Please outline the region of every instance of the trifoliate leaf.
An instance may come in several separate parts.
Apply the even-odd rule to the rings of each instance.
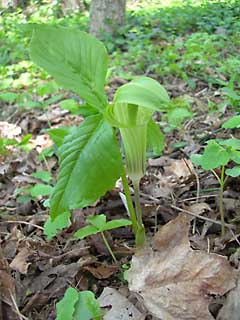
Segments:
[[[75,311],[73,316],[73,320],[101,320],[102,318],[102,313],[99,304],[94,295],[93,292],[89,291],[82,291],[80,292],[79,293],[79,299],[76,305],[75,306]]]
[[[52,178],[51,174],[47,171],[38,171],[33,173],[32,172],[32,176],[45,182],[49,182],[53,179]]]
[[[240,127],[240,115],[236,115],[238,116],[235,116],[228,120],[224,123],[223,123],[222,127],[225,128],[229,129],[238,128]]]
[[[233,177],[237,177],[240,176],[240,166],[236,166],[230,169],[226,169],[225,173],[229,176]]]
[[[106,216],[103,214],[99,214],[101,215],[89,216],[87,219],[88,222],[92,225],[99,230],[103,230],[102,229],[106,224]]]
[[[113,220],[106,223],[102,230],[103,231],[109,230],[122,227],[131,225],[132,224],[130,220],[124,219],[116,219],[118,220]]]
[[[30,47],[30,55],[33,61],[43,68],[56,79],[58,83],[62,85],[66,89],[72,90],[77,93],[89,104],[102,111],[108,103],[104,91],[104,87],[107,70],[108,55],[104,46],[101,42],[91,35],[79,30],[79,28],[68,28],[60,26],[46,25],[35,25]]]
[[[63,299],[56,304],[57,316],[56,320],[74,320],[73,315],[75,311],[75,307],[80,298],[77,290],[73,288],[68,288],[65,293]]]
[[[112,129],[100,114],[94,116],[90,116],[83,121],[78,128],[77,128],[66,137],[62,146],[59,150],[60,162],[60,170],[57,183],[55,187],[50,201],[51,207],[50,212],[53,219],[58,215],[68,210],[86,206],[93,203],[108,190],[114,187],[116,181],[122,173],[122,161],[118,143]]]
[[[53,189],[53,187],[49,185],[42,184],[38,184],[36,185],[30,189],[30,193],[32,197],[45,196],[50,195],[52,193]]]
[[[91,225],[87,225],[89,226],[86,226],[80,229],[74,234],[74,238],[83,239],[88,236],[96,234],[100,232],[99,229]]]
[[[57,217],[56,219],[52,221],[50,215],[44,225],[44,234],[46,235],[48,240],[50,240],[55,236],[56,236],[58,232],[65,228],[69,227],[71,225],[70,216],[70,212],[64,212],[64,213],[58,216]]]
[[[235,138],[230,138],[232,139],[221,140],[220,139],[219,144],[221,144],[221,145],[230,147],[236,150],[240,150],[240,140]]]
[[[225,165],[229,162],[230,158],[230,154],[221,146],[215,141],[214,140],[210,140],[207,145],[201,158],[200,159],[200,164],[204,170],[209,170],[217,168],[220,166],[224,166]]]

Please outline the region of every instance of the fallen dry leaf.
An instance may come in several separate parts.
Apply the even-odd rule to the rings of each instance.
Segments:
[[[205,212],[212,211],[211,207],[206,203],[196,203],[194,204],[193,204],[189,206],[184,206],[183,208],[188,211],[192,212],[199,215],[203,214]]]
[[[235,287],[237,274],[236,270],[231,267],[225,257],[215,254],[208,254],[203,251],[195,251],[190,247],[188,235],[190,224],[189,220],[185,215],[181,215],[165,225],[155,236],[153,240],[152,248],[148,247],[139,250],[133,258],[131,269],[128,274],[129,290],[136,292],[142,296],[146,308],[155,316],[165,320],[187,320],[185,319],[197,320],[201,319],[208,320],[214,320],[208,309],[208,306],[212,300],[214,295],[222,295],[231,289]]]
[[[100,279],[106,279],[110,277],[114,274],[118,272],[119,268],[116,266],[109,265],[103,264],[101,264],[97,266],[86,266],[82,268],[85,271],[89,271],[95,278]]]
[[[228,295],[225,303],[220,311],[218,315],[217,320],[229,320],[231,314],[231,320],[239,320],[240,318],[240,272],[239,275],[237,287],[232,290]]]
[[[13,260],[10,265],[10,269],[11,268],[23,274],[27,274],[28,268],[31,263],[27,261],[30,255],[31,256],[33,253],[34,252],[27,247],[22,247],[24,248],[21,248],[16,256]]]
[[[154,171],[150,179],[151,183],[149,185],[145,185],[143,189],[144,192],[156,198],[170,198],[175,188],[181,189],[183,192],[183,187],[187,187],[186,191],[190,188],[189,183],[190,181],[195,179],[193,172],[193,166],[190,160],[186,159],[182,159],[178,160],[167,157],[160,157],[162,158],[149,159],[148,163],[151,168],[150,172]]]
[[[12,278],[8,269],[9,269],[7,261],[3,256],[2,254],[1,247],[0,248],[0,319],[3,320],[17,320],[20,318],[18,317],[16,307],[14,302],[16,301],[15,282],[13,278]]]
[[[1,136],[2,136],[9,139],[14,139],[15,137],[20,135],[22,131],[20,127],[14,124],[9,123],[4,121],[1,121],[0,124],[0,128]]]
[[[145,316],[139,312],[136,308],[127,298],[122,295],[115,289],[108,287],[106,287],[98,299],[99,303],[102,308],[111,308],[104,316],[103,320],[133,320],[131,319],[141,320],[145,319]]]

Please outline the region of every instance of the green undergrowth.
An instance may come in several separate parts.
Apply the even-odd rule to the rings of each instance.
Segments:
[[[116,76],[129,80],[135,75],[142,74],[150,75],[166,84],[178,80],[185,82],[189,90],[194,90],[200,80],[210,87],[225,88],[230,88],[234,94],[238,94],[239,86],[240,63],[239,52],[240,42],[239,38],[240,28],[240,1],[205,1],[150,1],[140,1],[136,4],[129,0],[125,26],[119,29],[117,35],[103,35],[103,40],[108,50],[111,54],[111,63],[108,75],[109,80]],[[2,10],[0,18],[1,27],[0,32],[0,93],[16,92],[16,98],[11,100],[0,98],[3,102],[29,108],[34,107],[44,107],[37,103],[41,84],[49,81],[49,76],[33,64],[29,59],[28,47],[30,35],[32,30],[31,24],[38,23],[49,23],[70,26],[77,25],[81,30],[88,31],[88,12],[71,13],[67,16],[63,15],[61,8],[57,1],[39,5],[36,0],[23,10],[19,9],[14,12]],[[228,97],[225,92],[221,92],[223,98]]]

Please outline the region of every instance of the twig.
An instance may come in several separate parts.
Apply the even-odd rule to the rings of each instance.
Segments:
[[[35,227],[41,230],[44,230],[44,228],[32,223],[24,221],[2,221],[4,222],[0,222],[0,224],[11,223],[15,224],[15,223],[17,224],[21,224],[30,225]]]
[[[207,217],[201,216],[197,214],[187,210],[171,205],[171,208],[175,209],[179,211],[193,216],[200,219],[217,224],[221,226],[222,225],[221,221],[215,220],[212,219]],[[235,229],[236,227],[234,225],[225,223],[225,226],[229,228],[230,229]]]

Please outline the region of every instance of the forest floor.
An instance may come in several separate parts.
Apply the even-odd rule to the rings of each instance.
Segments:
[[[169,93],[171,100],[168,113],[154,115],[165,136],[165,147],[162,155],[157,157],[149,153],[147,172],[141,182],[141,203],[149,248],[139,254],[135,253],[134,236],[130,227],[118,228],[105,233],[118,262],[113,261],[100,235],[91,236],[83,240],[72,240],[73,233],[86,224],[86,216],[104,213],[111,220],[128,217],[121,196],[121,183],[91,206],[72,211],[71,226],[60,231],[48,241],[43,227],[49,215],[48,200],[57,178],[58,166],[57,151],[69,127],[80,124],[84,118],[78,107],[79,97],[63,90],[42,70],[29,60],[28,51],[31,28],[26,23],[50,22],[65,25],[79,25],[86,31],[88,20],[87,11],[63,16],[58,6],[48,3],[39,7],[35,4],[22,11],[2,11],[0,18],[0,111],[0,189],[0,284],[1,288],[0,319],[7,320],[23,319],[50,320],[56,318],[56,304],[63,296],[68,287],[92,291],[105,307],[106,315],[109,308],[102,295],[103,289],[108,289],[112,296],[111,305],[114,312],[104,319],[132,319],[165,319],[167,313],[174,319],[185,319],[184,309],[189,303],[193,319],[239,320],[240,296],[237,280],[240,256],[240,171],[236,164],[236,173],[228,175],[226,170],[234,167],[234,161],[229,161],[225,167],[224,177],[228,176],[224,184],[223,199],[225,226],[225,235],[221,235],[221,193],[218,179],[221,175],[221,166],[211,170],[204,170],[198,166],[194,166],[189,157],[194,154],[202,154],[208,140],[219,141],[234,139],[234,153],[240,151],[239,123],[231,129],[222,127],[225,122],[238,114],[240,105],[240,1],[213,2],[209,1],[192,1],[186,6],[180,1],[164,6],[159,1],[141,2],[129,1],[126,24],[115,38],[106,34],[103,39],[110,55],[110,67],[106,88],[110,101],[118,87],[132,79],[136,75],[146,75],[159,81]],[[208,162],[223,155],[212,152]],[[167,289],[171,291],[168,295],[169,309],[164,298]],[[126,276],[132,260],[132,271]],[[134,291],[142,294],[141,301]],[[128,289],[127,277],[132,291]]]

